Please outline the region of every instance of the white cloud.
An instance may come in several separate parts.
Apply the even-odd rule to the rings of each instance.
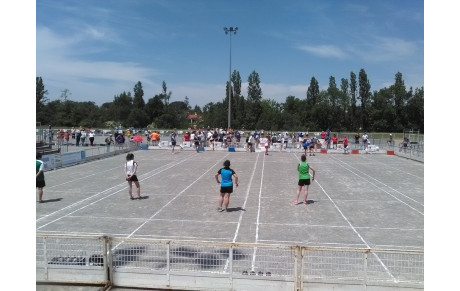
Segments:
[[[331,45],[320,45],[314,46],[304,45],[299,47],[299,49],[317,56],[326,58],[331,57],[335,58],[342,59],[347,57],[347,54],[341,49],[335,46]]]

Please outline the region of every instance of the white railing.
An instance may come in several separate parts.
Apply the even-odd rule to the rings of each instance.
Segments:
[[[147,288],[160,288],[198,290],[247,290],[250,285],[250,290],[302,290],[308,287],[329,290],[347,285],[347,290],[364,290],[370,286],[378,286],[379,290],[402,288],[406,290],[422,290],[424,286],[424,250],[399,250],[334,247],[292,246],[286,245],[192,241],[84,236],[68,236],[52,234],[37,234],[36,247],[36,277],[38,283],[93,284],[108,286]]]

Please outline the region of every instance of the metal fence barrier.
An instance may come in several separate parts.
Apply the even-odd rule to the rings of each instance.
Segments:
[[[37,283],[83,284],[139,288],[158,288],[188,290],[306,290],[317,288],[324,290],[335,290],[345,286],[347,290],[364,290],[371,288],[382,290],[393,290],[399,288],[406,290],[424,290],[424,250],[403,251],[399,250],[332,247],[294,246],[286,245],[192,241],[84,236],[72,236],[52,234],[36,234],[36,273]]]

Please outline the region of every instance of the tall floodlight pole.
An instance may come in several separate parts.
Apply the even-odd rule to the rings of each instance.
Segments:
[[[232,89],[231,80],[231,37],[232,33],[235,34],[237,33],[238,27],[228,27],[230,28],[224,27],[225,34],[229,34],[230,36],[230,61],[229,78],[228,97],[228,125],[227,129],[228,131],[231,127],[231,93]]]

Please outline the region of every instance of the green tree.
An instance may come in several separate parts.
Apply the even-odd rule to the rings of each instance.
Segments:
[[[131,125],[136,128],[145,128],[149,122],[149,117],[146,110],[146,105],[144,99],[144,92],[140,80],[135,84],[134,89],[134,94],[132,110],[130,112],[127,119],[127,123]]]
[[[366,73],[364,69],[361,69],[359,73],[359,99],[361,102],[361,123],[363,130],[365,130],[369,131],[369,115],[368,108],[370,104],[371,100],[371,95],[370,90],[371,86]]]
[[[167,85],[165,81],[163,81],[162,84],[162,91],[161,96],[164,102],[165,107],[168,107],[170,98],[172,94],[172,92],[171,91],[167,92]]]
[[[261,99],[262,101],[262,90],[260,87],[260,79],[258,74],[256,71],[252,71],[248,78],[248,91],[246,112],[245,125],[246,128],[255,128],[258,120],[262,112]]]
[[[306,100],[302,100],[291,95],[285,98],[285,102],[279,105],[280,109],[280,119],[285,122],[280,122],[281,127],[272,130],[304,130],[304,128],[309,122],[308,116],[305,112],[306,104]]]
[[[351,126],[353,130],[357,130],[357,129],[360,125],[360,121],[361,119],[359,111],[357,109],[357,80],[356,75],[352,70],[350,73],[350,85],[351,105],[351,112],[350,116],[351,120]]]
[[[370,109],[370,116],[373,125],[372,129],[378,131],[384,132],[389,131],[393,128],[395,119],[394,120],[395,112],[393,102],[393,94],[391,88],[383,88],[373,94],[373,100],[372,105]]]
[[[344,130],[351,129],[351,117],[350,119],[351,112],[350,99],[349,88],[349,84],[347,79],[343,78],[341,80],[341,89],[340,106],[342,110],[341,111],[340,126],[339,130]]]
[[[320,90],[319,89],[319,84],[315,77],[312,77],[310,81],[310,84],[307,89],[306,99],[307,101],[307,105],[309,109],[313,108],[316,105]]]
[[[111,108],[110,116],[113,117],[107,120],[112,120],[119,121],[123,127],[129,127],[134,126],[128,120],[132,107],[133,98],[131,97],[131,93],[129,92],[124,92],[119,95],[120,96],[115,96],[113,101],[113,105]]]
[[[424,131],[424,88],[423,87],[419,88],[416,88],[412,98],[409,99],[407,105],[406,109],[406,113],[408,121],[408,127],[417,130]]]
[[[145,102],[143,98],[144,94],[143,88],[141,83],[139,80],[135,85],[133,91],[134,89],[133,107],[136,108],[140,109],[144,109],[145,105]]]
[[[163,96],[160,94],[158,94],[151,98],[147,101],[146,107],[146,111],[148,116],[148,120],[151,122],[155,120],[157,118],[164,112],[165,108],[165,106],[163,102]]]
[[[262,99],[261,104],[262,112],[256,124],[255,128],[259,129],[270,130],[279,130],[282,125],[280,105],[276,101],[271,99],[263,100]]]
[[[231,77],[232,84],[231,101],[231,128],[240,128],[244,123],[245,115],[244,111],[245,105],[245,100],[241,93],[241,86],[242,82],[241,77],[238,71],[235,69]]]
[[[394,99],[395,113],[395,123],[398,131],[402,131],[407,126],[407,122],[405,114],[405,107],[407,100],[407,94],[405,85],[402,76],[403,75],[399,72],[395,74],[395,83],[390,87],[393,92]]]
[[[36,120],[40,122],[45,123],[46,121],[46,114],[45,109],[47,101],[48,103],[48,98],[45,96],[49,93],[48,92],[45,88],[43,81],[41,77],[36,77]]]

